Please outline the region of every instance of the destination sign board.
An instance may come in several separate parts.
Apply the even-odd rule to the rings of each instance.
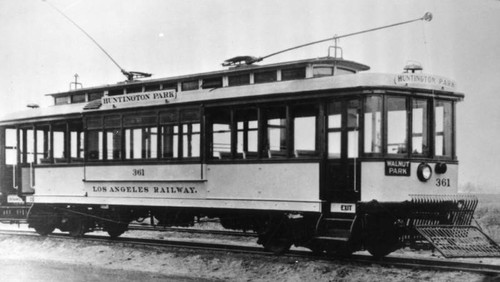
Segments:
[[[456,88],[456,82],[450,79],[444,77],[432,75],[423,74],[419,73],[402,73],[404,74],[399,74],[394,77],[394,83],[397,85],[402,85],[409,86],[413,85],[420,86],[427,86],[435,88],[436,87],[444,89],[453,90]]]
[[[385,163],[385,175],[388,176],[410,176],[411,172],[410,161],[404,160],[386,160]]]
[[[130,106],[140,104],[152,104],[165,103],[171,100],[177,99],[177,91],[173,89],[166,90],[162,90],[129,94],[113,96],[105,96],[101,98],[102,106],[113,106],[117,107],[124,106]]]

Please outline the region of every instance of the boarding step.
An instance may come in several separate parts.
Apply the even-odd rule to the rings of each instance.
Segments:
[[[354,219],[348,218],[333,217],[329,217],[323,219],[321,224],[323,233],[329,234],[333,232],[330,230],[340,230],[349,231],[351,228]]]
[[[322,220],[329,222],[347,222],[351,223],[355,220],[354,219],[346,218],[325,218]]]
[[[433,225],[429,225],[425,226],[416,226],[415,229],[424,237],[446,258],[469,257],[500,257],[500,246],[485,234],[478,228],[474,226]]]
[[[313,239],[315,239],[319,241],[338,242],[348,242],[349,238],[350,237],[338,237],[322,236],[318,236]]]

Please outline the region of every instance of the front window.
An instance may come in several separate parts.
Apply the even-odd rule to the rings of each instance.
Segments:
[[[407,128],[408,124],[407,119],[406,98],[400,97],[388,97],[387,100],[387,154],[403,154],[407,153]]]
[[[417,155],[429,155],[429,135],[428,102],[426,99],[413,99],[412,102],[412,154]]]
[[[436,101],[435,104],[435,156],[441,156],[452,157],[452,144],[453,146],[452,135],[453,126],[452,121],[452,101]]]

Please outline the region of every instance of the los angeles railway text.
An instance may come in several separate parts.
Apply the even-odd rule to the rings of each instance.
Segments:
[[[159,187],[155,186],[151,187],[145,186],[92,186],[93,192],[100,193],[135,193],[142,194],[140,193],[169,194],[194,194],[198,193],[197,189],[196,187],[180,186],[171,186]]]

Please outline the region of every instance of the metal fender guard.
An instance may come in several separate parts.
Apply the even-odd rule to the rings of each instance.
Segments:
[[[399,202],[383,202],[374,201],[358,203],[358,214],[369,220],[371,218],[382,219],[386,222],[392,222],[392,229],[399,238],[401,245],[417,246],[419,242],[428,242],[445,257],[500,257],[500,246],[477,227],[471,224],[478,201],[474,195],[411,195],[411,201]],[[373,233],[368,223],[366,234]]]

